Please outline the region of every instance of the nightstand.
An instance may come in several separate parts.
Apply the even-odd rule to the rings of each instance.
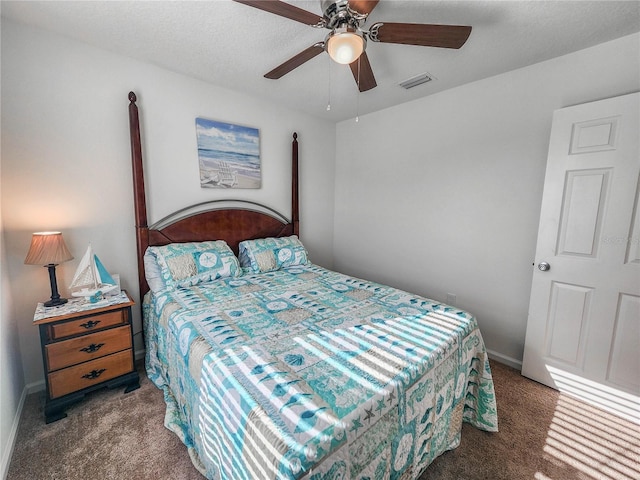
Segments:
[[[139,387],[139,377],[134,364],[133,339],[131,308],[134,303],[126,292],[122,291],[119,295],[107,298],[94,305],[83,299],[72,299],[66,304],[58,307],[46,308],[39,304],[34,317],[34,324],[39,326],[46,385],[45,420],[49,423],[66,417],[65,409],[70,405],[83,399],[86,394],[103,387],[113,388],[126,385],[125,394]]]

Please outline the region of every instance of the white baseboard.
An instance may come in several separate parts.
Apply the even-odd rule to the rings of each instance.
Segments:
[[[0,467],[0,478],[5,479],[8,473],[10,463],[14,449],[21,416],[27,396],[45,389],[45,383],[43,379],[41,381],[29,383],[23,389],[18,405],[7,443],[7,447],[5,450]]]
[[[45,384],[44,380],[40,380],[40,381],[30,383],[25,386],[25,390],[27,391],[27,395],[30,394],[45,390]]]
[[[10,463],[15,446],[21,415],[28,392],[27,385],[23,389],[18,405],[10,432],[0,466],[1,479],[5,480],[8,474]]]
[[[494,351],[487,349],[487,351],[489,358],[498,362],[502,363],[515,369],[521,372],[522,368],[522,361],[513,358]]]

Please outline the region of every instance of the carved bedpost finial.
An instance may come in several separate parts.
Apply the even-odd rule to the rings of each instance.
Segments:
[[[128,95],[128,99],[129,99],[131,103],[135,103],[137,99],[137,98],[134,92],[132,90]]]
[[[294,132],[293,135],[294,140],[298,141],[297,140],[298,135],[297,132]]]

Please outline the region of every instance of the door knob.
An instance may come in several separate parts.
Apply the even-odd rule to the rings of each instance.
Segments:
[[[543,271],[547,271],[550,270],[550,264],[544,261],[538,264],[538,266],[539,270]]]

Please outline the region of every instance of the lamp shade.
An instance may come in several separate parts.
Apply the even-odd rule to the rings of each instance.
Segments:
[[[74,258],[69,251],[63,239],[61,232],[39,232],[33,233],[30,247],[24,262],[26,264],[47,266],[45,265],[57,264],[68,261]]]
[[[326,42],[327,46],[327,52],[334,61],[341,64],[350,64],[356,60],[363,52],[365,48],[365,41],[363,37],[350,28],[339,28],[329,36]]]

